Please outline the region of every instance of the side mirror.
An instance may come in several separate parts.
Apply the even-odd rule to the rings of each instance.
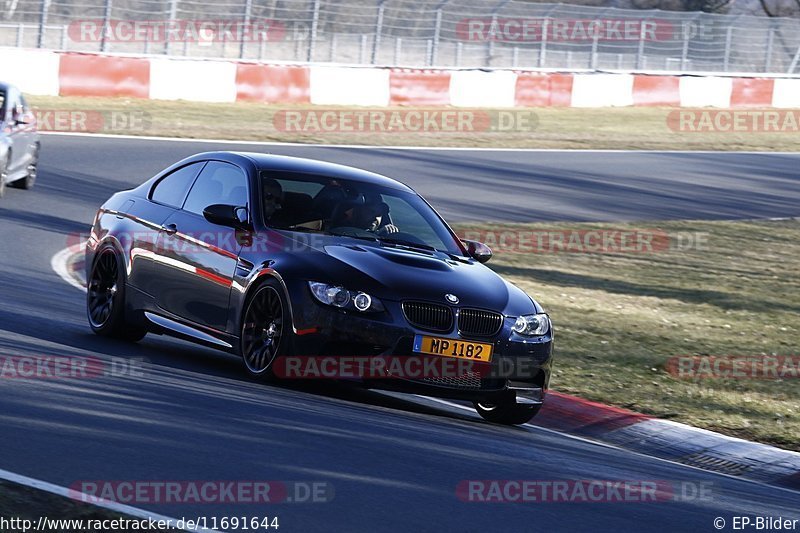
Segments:
[[[470,256],[481,263],[486,263],[492,258],[493,254],[492,250],[486,245],[480,242],[476,241],[464,240],[463,242],[467,247],[467,251]]]
[[[247,208],[221,204],[214,204],[205,208],[203,212],[204,218],[212,223],[242,230],[251,230],[248,220]]]

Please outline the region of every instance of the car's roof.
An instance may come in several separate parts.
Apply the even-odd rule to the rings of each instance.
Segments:
[[[406,191],[413,191],[410,187],[400,182],[382,175],[353,167],[312,159],[260,153],[248,152],[220,151],[222,152],[209,152],[196,155],[192,158],[217,158],[234,162],[238,158],[245,158],[249,160],[260,170],[268,170],[290,172],[325,176],[364,183],[368,183]]]

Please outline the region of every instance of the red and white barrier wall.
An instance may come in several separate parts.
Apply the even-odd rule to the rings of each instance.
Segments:
[[[245,62],[158,57],[138,57],[9,48],[0,48],[0,66],[5,81],[16,84],[24,93],[41,95],[112,96],[208,102],[254,101],[268,103],[373,106],[402,105],[474,107],[585,107],[640,106],[800,108],[800,79],[674,75],[541,73],[506,70],[462,70],[385,68],[315,65],[274,65]]]

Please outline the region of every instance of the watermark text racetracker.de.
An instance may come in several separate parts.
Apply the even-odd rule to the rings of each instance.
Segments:
[[[372,380],[397,378],[411,380],[451,378],[455,379],[471,376],[487,379],[530,379],[536,377],[541,370],[539,365],[530,358],[515,358],[495,356],[490,364],[478,353],[465,351],[463,354],[459,352],[460,346],[454,343],[448,354],[448,346],[442,346],[443,352],[438,356],[418,355],[383,355],[285,356],[276,360],[273,367],[274,374],[279,378],[292,380],[299,379],[361,379]]]
[[[149,130],[152,124],[151,114],[145,111],[129,110],[100,111],[93,109],[34,109],[33,113],[38,131],[51,132],[90,133],[112,132],[123,133],[143,132]]]
[[[173,235],[167,235],[157,230],[144,229],[140,231],[121,232],[116,237],[122,248],[131,250],[132,257],[145,256],[155,256],[167,254],[193,255],[200,254],[215,254],[229,256],[237,254],[244,246],[250,251],[272,252],[281,251],[291,252],[303,250],[307,247],[320,248],[325,245],[324,234],[300,234],[288,235],[276,232],[268,234],[261,233],[257,234],[242,230],[231,230],[192,232],[180,232]],[[97,243],[97,235],[90,233],[72,233],[67,236],[66,243],[68,247],[76,246],[82,248],[87,241]]]
[[[276,130],[287,133],[340,133],[357,134],[361,133],[412,134],[527,133],[535,131],[539,124],[539,116],[532,110],[477,110],[461,109],[443,109],[407,110],[323,109],[306,110],[286,109],[277,111],[273,117],[273,125]]]
[[[714,27],[694,21],[677,22],[672,20],[647,18],[595,18],[587,19],[564,17],[494,17],[463,18],[456,24],[456,35],[459,40],[478,43],[489,42],[517,43],[534,42],[571,42],[575,43],[600,42],[643,42],[684,40],[696,37],[714,37]]]
[[[254,480],[80,480],[70,484],[68,496],[72,499],[87,503],[113,502],[130,505],[232,504],[305,504],[328,503],[334,499],[335,493],[333,485],[329,482],[321,480],[299,481]]]
[[[204,44],[219,42],[272,42],[306,38],[309,28],[307,24],[260,18],[253,18],[246,22],[241,19],[199,19],[143,20],[117,19],[106,21],[102,19],[85,19],[71,21],[66,32],[70,40],[74,42],[158,43],[175,42],[186,42]]]
[[[677,133],[795,133],[800,133],[800,111],[794,110],[736,110],[732,109],[716,110],[699,109],[695,110],[686,109],[669,111],[666,121],[670,130]]]
[[[459,21],[456,27],[456,34],[460,40],[472,42],[537,42],[546,41],[550,42],[623,41],[647,41],[674,40],[677,29],[681,27],[667,20],[643,19],[586,19],[533,17],[527,18],[507,18],[489,17],[487,18],[466,18]]]
[[[800,379],[800,355],[731,355],[707,356],[683,355],[670,358],[665,365],[668,373],[673,376],[683,379],[738,379],[769,380]]]
[[[708,250],[708,234],[704,232],[687,231],[683,232],[669,231],[653,228],[606,228],[584,229],[507,229],[499,230],[478,228],[458,231],[459,237],[463,240],[479,241],[490,247],[495,253],[629,253],[650,254],[674,251]]]
[[[106,377],[143,377],[145,358],[123,358],[115,357],[107,358],[75,356],[35,355],[0,355],[0,380],[57,380],[68,379],[72,380],[95,379]]]
[[[561,480],[516,479],[506,480],[494,480],[463,480],[456,486],[456,495],[461,501],[473,503],[526,503],[530,504],[571,503],[645,503],[681,501],[686,502],[709,502],[713,500],[713,482],[699,482],[660,480],[613,480],[595,479]]]

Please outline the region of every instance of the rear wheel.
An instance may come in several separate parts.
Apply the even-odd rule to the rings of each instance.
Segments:
[[[0,164],[0,198],[4,197],[5,192],[7,175],[7,161],[2,161]]]
[[[133,327],[125,323],[125,278],[124,270],[120,265],[117,252],[110,244],[101,247],[95,257],[94,263],[87,284],[87,316],[92,330],[99,335],[133,341],[138,341],[146,335],[146,329],[138,327]]]
[[[27,190],[32,188],[36,180],[38,169],[39,145],[36,145],[33,152],[31,160],[28,165],[26,171],[26,175],[25,177],[15,181],[9,185],[13,187]]]
[[[267,380],[274,378],[273,365],[278,357],[288,352],[289,336],[290,331],[286,303],[281,286],[275,281],[270,280],[258,287],[248,299],[243,317],[240,339],[240,351],[248,373],[252,376]]]
[[[479,402],[474,402],[474,406],[479,415],[487,421],[500,424],[511,425],[517,425],[526,423],[536,416],[541,408],[541,404],[536,405],[524,404],[519,404],[514,401],[505,401],[505,402],[494,404]]]

